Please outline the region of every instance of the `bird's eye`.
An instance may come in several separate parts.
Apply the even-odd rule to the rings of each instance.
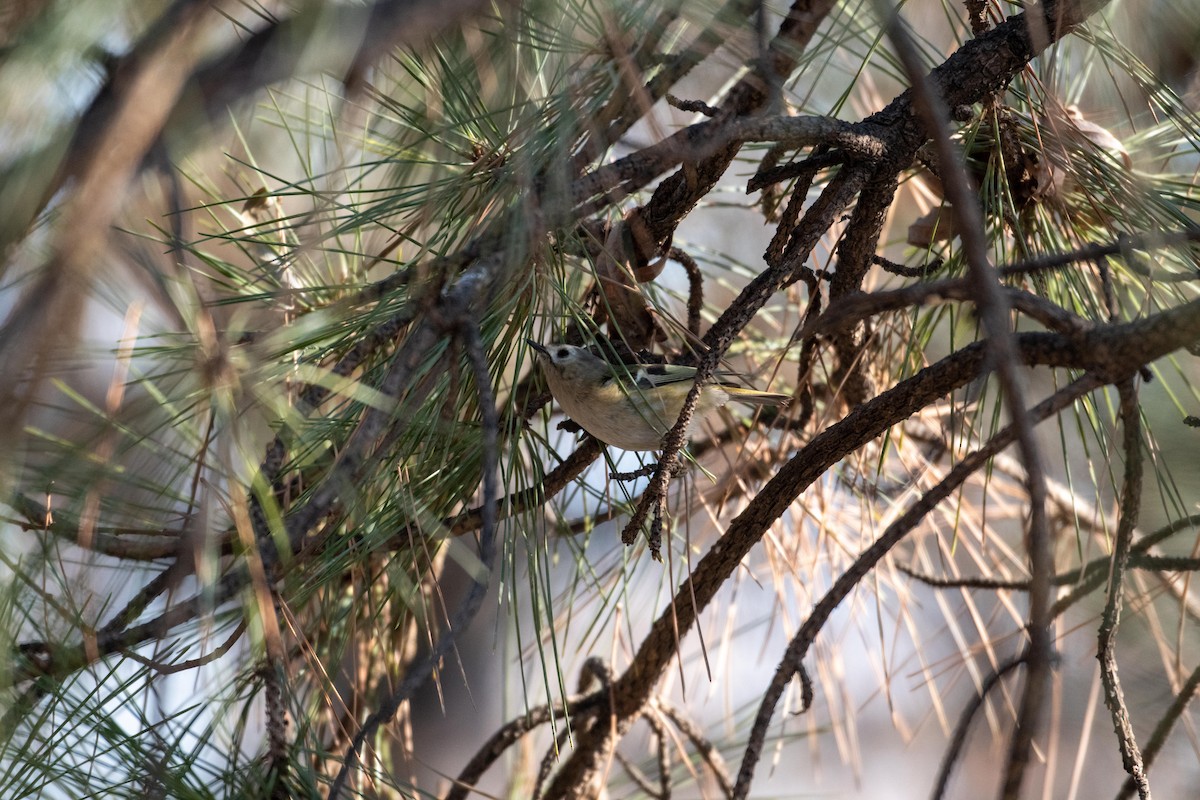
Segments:
[[[566,359],[569,355],[569,349],[565,348],[559,348],[556,353],[556,357],[559,359]]]

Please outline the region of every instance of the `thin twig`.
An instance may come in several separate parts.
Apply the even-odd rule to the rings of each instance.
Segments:
[[[1004,663],[994,670],[982,683],[975,698],[963,710],[949,740],[950,744],[943,758],[930,800],[940,800],[945,796],[951,773],[965,747],[972,721],[985,702],[990,691],[1000,683],[1004,676],[1025,662],[1027,656],[1023,654]]]
[[[1192,672],[1155,728],[1142,754],[1144,767],[1147,772],[1165,743],[1173,726],[1181,717],[1200,687],[1200,665]],[[1117,796],[1117,800],[1125,800],[1138,788],[1133,775],[1126,778]]]
[[[1133,236],[1122,234],[1115,242],[1087,244],[1073,251],[1040,256],[1015,263],[999,269],[1001,276],[1026,275],[1058,268],[1079,262],[1092,261],[1099,262],[1106,257],[1116,255],[1130,255],[1132,250],[1153,250],[1200,242],[1200,229],[1192,228]],[[1200,281],[1200,270],[1186,273],[1175,273],[1162,270],[1153,271],[1131,262],[1130,267],[1139,274],[1160,282]]]
[[[652,706],[670,719],[677,729],[687,737],[709,768],[717,782],[722,793],[727,798],[732,797],[733,788],[726,765],[717,747],[704,735],[702,730],[685,717],[675,708],[661,699],[652,700]]]
[[[1123,447],[1125,458],[1125,472],[1120,503],[1121,514],[1114,546],[1106,600],[1098,633],[1098,654],[1105,702],[1111,713],[1124,768],[1136,785],[1141,800],[1150,800],[1150,790],[1140,752],[1136,743],[1118,674],[1115,647],[1123,596],[1123,588],[1134,531],[1140,512],[1143,465],[1140,413],[1133,377],[1118,383],[1120,419],[1124,430]]]
[[[195,669],[217,660],[227,653],[246,631],[248,623],[243,619],[235,626],[234,630],[226,640],[211,652],[199,657],[175,663],[166,663],[140,655],[136,650],[126,650],[123,655],[153,670],[160,675],[169,675]]]

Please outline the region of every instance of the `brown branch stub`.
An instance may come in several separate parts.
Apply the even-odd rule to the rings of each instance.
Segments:
[[[964,589],[979,589],[993,591],[1005,590],[1016,591],[1027,591],[1029,587],[1029,580],[1009,580],[980,576],[970,576],[950,578],[937,577],[919,573],[904,565],[896,565],[899,571],[913,579],[933,588]]]
[[[687,317],[686,324],[689,332],[698,338],[700,334],[701,313],[703,309],[704,295],[703,277],[699,266],[692,256],[679,247],[672,247],[670,251],[670,257],[684,267],[689,283],[689,291],[687,303]]]
[[[704,116],[713,117],[719,115],[719,110],[700,100],[683,100],[669,93],[664,98],[669,105],[683,111],[703,114]]]
[[[986,0],[965,0],[965,7],[968,13],[968,19],[972,32],[972,36],[978,37],[984,34],[988,30],[987,19],[987,4]]]

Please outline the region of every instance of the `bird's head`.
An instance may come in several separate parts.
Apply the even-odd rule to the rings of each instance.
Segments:
[[[542,344],[528,340],[528,344],[537,352],[539,358],[545,369],[552,391],[557,392],[558,388],[555,384],[568,384],[576,391],[597,387],[612,375],[612,369],[607,363],[584,348],[562,343]]]

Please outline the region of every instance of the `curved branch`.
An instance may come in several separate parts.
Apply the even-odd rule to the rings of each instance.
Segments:
[[[765,694],[749,738],[735,789],[735,798],[747,798],[754,772],[775,707],[810,647],[836,607],[895,545],[899,543],[926,515],[951,494],[998,452],[1016,441],[1019,435],[1018,426],[1010,424],[989,440],[984,446],[963,458],[937,485],[926,492],[902,515],[893,522],[880,536],[835,582],[814,608],[790,643]],[[1077,380],[1028,411],[1029,420],[1041,421],[1057,413],[1085,394],[1103,385],[1096,377],[1086,376]],[[806,709],[812,697],[805,697]]]
[[[958,723],[950,737],[950,746],[947,750],[939,770],[938,777],[930,797],[936,800],[944,798],[951,773],[965,745],[972,721],[984,703],[991,690],[999,684],[1003,677],[1026,661],[1026,654],[1012,659],[996,668],[981,685],[975,698],[963,711]]]
[[[607,704],[609,694],[607,686],[586,695],[571,698],[553,706],[548,704],[537,707],[510,721],[494,733],[480,748],[475,755],[460,772],[444,800],[464,800],[493,763],[499,759],[507,749],[538,727],[555,719],[587,713]]]

